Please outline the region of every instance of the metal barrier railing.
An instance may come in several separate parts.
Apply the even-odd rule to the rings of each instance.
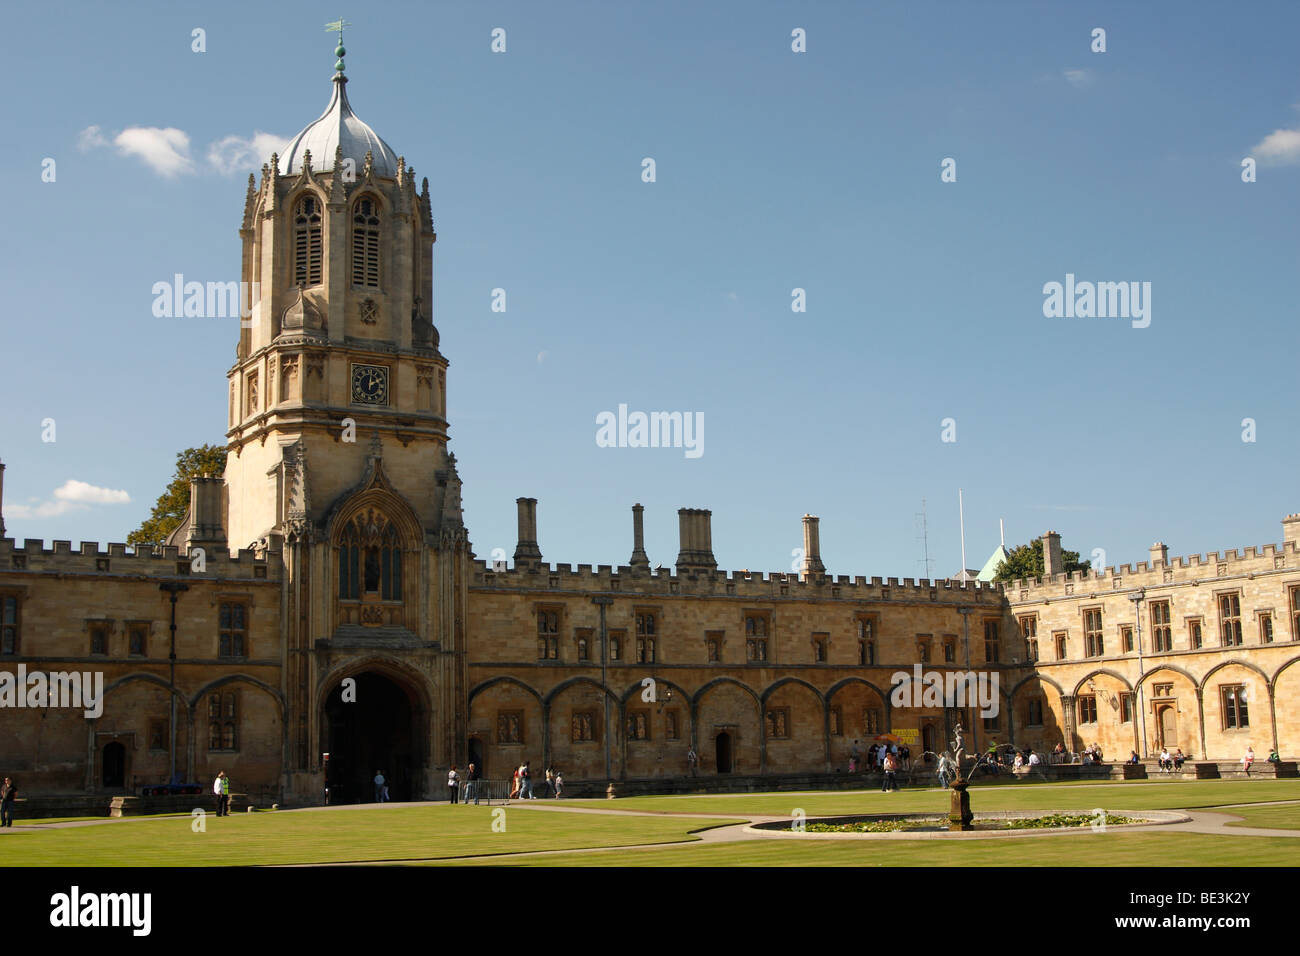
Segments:
[[[461,803],[490,804],[507,802],[511,796],[513,783],[509,780],[481,779],[473,781],[461,781],[457,800]]]

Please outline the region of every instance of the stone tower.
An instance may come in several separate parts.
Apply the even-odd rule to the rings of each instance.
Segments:
[[[322,754],[335,751],[330,770],[348,774],[353,788],[382,761],[407,799],[430,793],[433,769],[455,761],[465,707],[463,646],[469,546],[462,518],[459,477],[447,444],[445,359],[431,317],[433,224],[427,178],[417,193],[414,172],[350,107],[341,41],[327,109],[263,167],[260,185],[250,176],[242,224],[242,277],[251,291],[251,318],[244,321],[228,381],[227,522],[229,545],[280,554],[286,568],[282,610],[285,669],[286,789],[318,795],[326,770]],[[411,715],[400,754],[345,755],[327,710],[343,679],[364,674],[396,686],[393,708]],[[374,737],[395,732],[378,725],[365,732]]]

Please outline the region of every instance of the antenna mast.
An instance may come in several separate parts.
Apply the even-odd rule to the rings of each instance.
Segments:
[[[922,499],[922,511],[916,516],[920,519],[921,533],[921,542],[923,546],[923,557],[921,562],[923,566],[923,577],[927,580],[933,580],[932,565],[933,563],[928,554],[928,524],[926,506],[926,499]]]

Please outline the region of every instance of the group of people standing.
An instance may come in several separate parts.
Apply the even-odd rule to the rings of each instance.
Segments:
[[[512,780],[512,787],[509,798],[530,799],[537,799],[534,789],[531,770],[529,762],[524,762],[515,770]],[[563,779],[560,773],[554,769],[548,768],[545,772],[546,791],[554,798],[559,799],[563,792]]]
[[[462,778],[455,764],[450,767],[447,780],[448,801],[452,804],[468,803],[472,797],[477,805],[480,801],[480,787],[481,773],[474,763],[470,763],[464,776],[465,790],[462,798],[459,791]],[[508,798],[536,799],[530,763],[524,762],[514,770]],[[557,799],[562,797],[564,786],[563,777],[559,771],[548,768],[545,773],[546,794]]]
[[[474,763],[470,763],[467,768],[464,779],[465,789],[462,802],[467,805],[472,797],[477,805],[480,801],[479,788],[480,772]],[[447,783],[449,803],[454,804],[458,803],[459,788],[461,777],[455,764],[449,768]]]
[[[887,766],[887,758],[892,756],[894,760],[893,772],[911,769],[911,753],[908,745],[891,742],[867,745],[865,763],[859,745],[859,741],[855,739],[850,751],[849,766],[849,773],[869,772],[878,769],[887,773],[891,772]]]

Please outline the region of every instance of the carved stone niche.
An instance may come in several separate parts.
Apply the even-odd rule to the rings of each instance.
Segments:
[[[417,385],[417,407],[419,411],[431,411],[433,402],[435,374],[435,367],[431,365],[416,365]]]
[[[283,355],[280,359],[280,386],[281,390],[280,401],[285,402],[297,400],[298,396],[299,355]]]

